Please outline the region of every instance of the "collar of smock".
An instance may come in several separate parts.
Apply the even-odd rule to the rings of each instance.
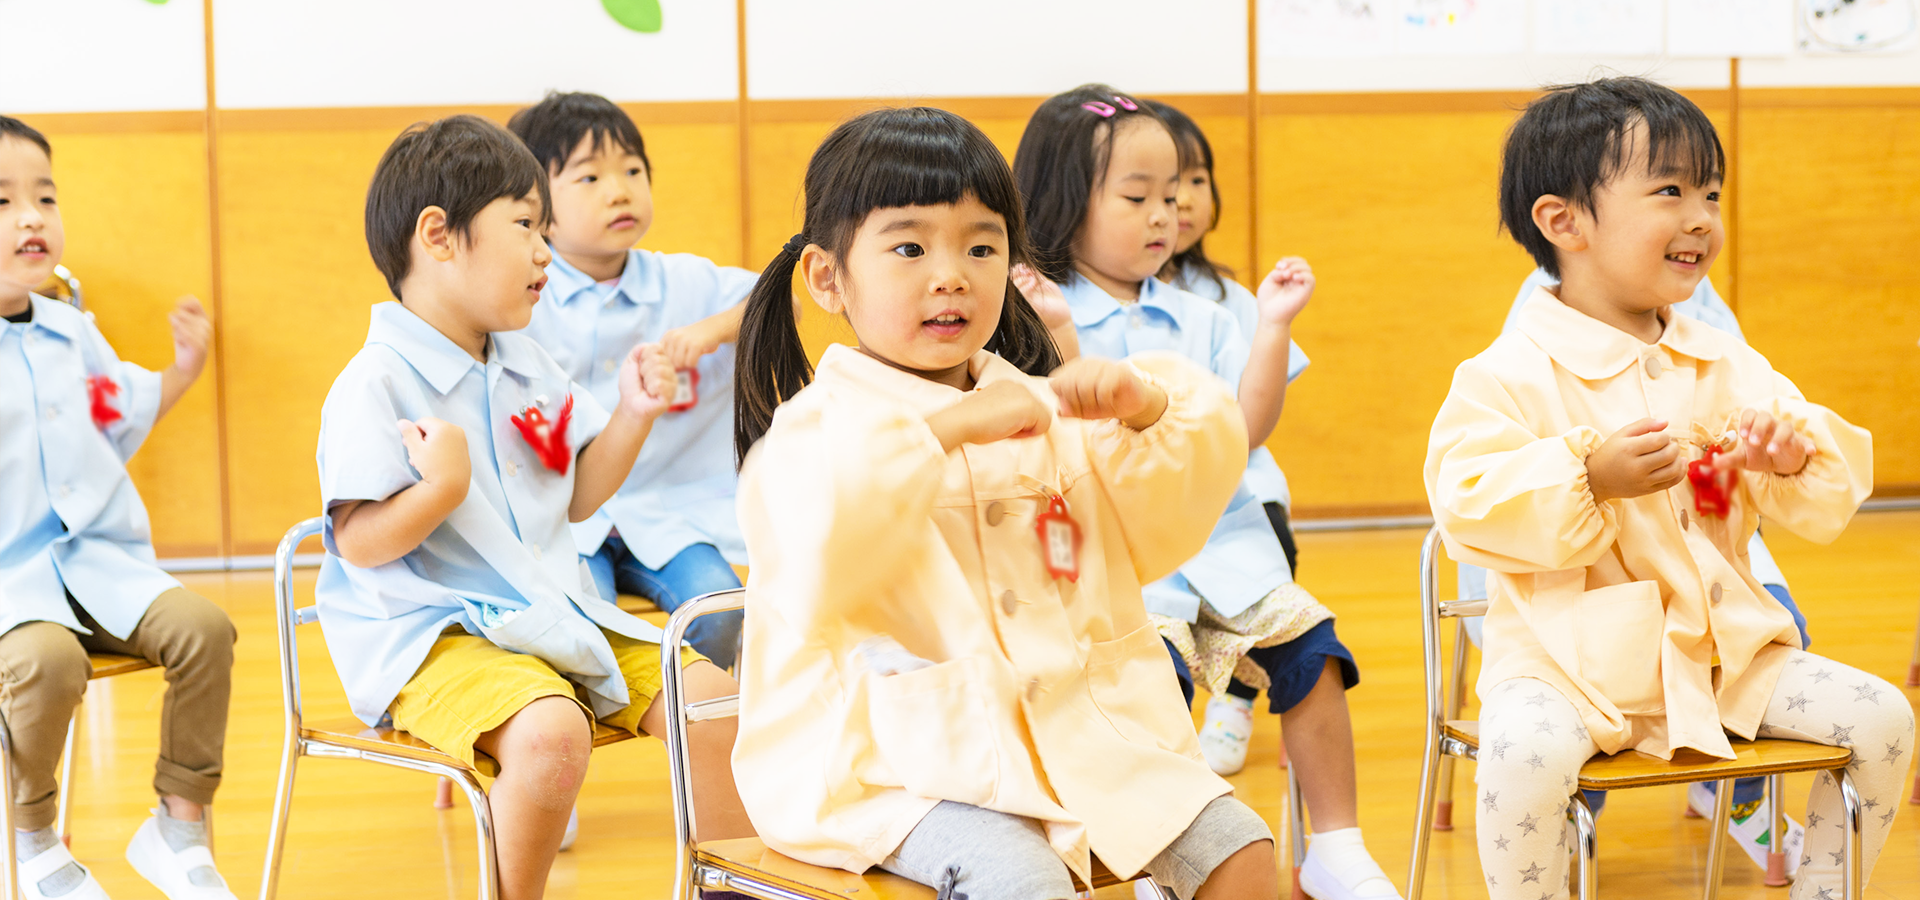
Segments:
[[[476,362],[468,353],[435,328],[398,302],[388,301],[372,307],[367,343],[384,345],[394,350],[439,393],[444,394],[451,390]],[[494,334],[489,336],[488,361],[527,377],[537,375],[539,361],[529,349],[532,342],[518,335]]]
[[[1154,310],[1162,314],[1178,328],[1179,320],[1170,306],[1178,294],[1178,289],[1152,278],[1143,280],[1138,300],[1131,304],[1124,304],[1083,276],[1075,272],[1062,287],[1063,294],[1068,303],[1074,326],[1082,328],[1096,325],[1132,306]]]
[[[833,344],[826,349],[816,370],[816,381],[846,381],[883,394],[923,412],[938,411],[956,402],[964,395],[960,390],[894,367],[870,356],[856,348],[841,344]],[[1018,368],[992,352],[981,350],[969,358],[968,365],[977,388],[998,381],[1026,377]]]
[[[1569,307],[1545,287],[1537,287],[1523,308],[1517,324],[1520,331],[1542,348],[1556,362],[1580,378],[1588,380],[1607,379],[1639,361],[1647,345],[1632,336]],[[1715,360],[1721,356],[1709,326],[1670,311],[1667,324],[1656,344],[1676,355],[1701,360]]]
[[[37,326],[71,341],[79,339],[84,329],[85,314],[65,302],[36,294],[29,294],[29,302],[33,313],[31,322],[13,323],[0,319],[0,324],[12,328],[32,329]]]
[[[547,270],[552,297],[565,305],[586,293],[597,284],[592,278],[568,262],[555,252]],[[648,255],[637,250],[629,250],[627,261],[614,287],[614,295],[625,298],[629,303],[659,302],[661,298],[641,289],[645,278],[644,270],[651,261]]]

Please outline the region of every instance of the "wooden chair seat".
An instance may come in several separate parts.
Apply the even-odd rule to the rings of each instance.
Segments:
[[[794,860],[768,848],[758,837],[701,842],[695,851],[696,859],[703,865],[754,880],[811,900],[933,900],[934,890],[904,878],[876,869],[859,876],[842,870],[819,867]],[[1095,889],[1125,883],[1105,869],[1096,858],[1094,875]]]
[[[378,753],[426,762],[464,766],[458,759],[407,732],[388,727],[370,728],[356,718],[346,717],[326,720],[301,727],[300,732],[303,739],[344,746],[355,750]],[[592,746],[598,748],[634,738],[634,734],[595,722]],[[476,771],[489,777],[498,776],[498,764],[485,754],[476,754]]]
[[[1717,759],[1683,750],[1671,761],[1630,749],[1614,755],[1597,755],[1582,766],[1578,780],[1579,787],[1586,790],[1610,790],[1836,769],[1846,765],[1852,758],[1851,749],[1790,740],[1760,739],[1751,742],[1735,740],[1731,743],[1737,757],[1732,760]],[[1478,721],[1450,720],[1443,726],[1446,735],[1477,749],[1479,745]]]
[[[664,612],[651,601],[638,595],[621,593],[616,600],[616,606],[622,610],[637,615],[644,616],[648,614]]]
[[[91,668],[90,679],[102,679],[158,667],[144,658],[108,653],[89,653]]]

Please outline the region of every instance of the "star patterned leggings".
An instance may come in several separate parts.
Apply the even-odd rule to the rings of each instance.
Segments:
[[[1545,682],[1521,677],[1503,682],[1485,696],[1479,724],[1483,741],[1477,765],[1476,830],[1480,857],[1491,900],[1557,900],[1568,896],[1569,830],[1566,819],[1578,770],[1597,751],[1572,704]],[[1906,769],[1914,742],[1914,718],[1903,692],[1880,678],[1831,660],[1795,650],[1771,697],[1757,736],[1852,747],[1856,754],[1850,770],[1864,807],[1863,871],[1869,878],[1904,796]],[[1817,775],[1807,806],[1804,854],[1789,900],[1836,900],[1843,896],[1844,820],[1839,786],[1826,774]]]

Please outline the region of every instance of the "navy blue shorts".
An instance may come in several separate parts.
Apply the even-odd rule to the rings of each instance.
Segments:
[[[1360,677],[1352,655],[1335,634],[1334,620],[1330,619],[1319,623],[1292,641],[1271,647],[1250,649],[1246,656],[1267,672],[1271,681],[1268,691],[1271,713],[1283,713],[1297,706],[1315,687],[1328,659],[1338,660],[1344,689],[1350,689],[1359,683]],[[1163,639],[1172,658],[1181,689],[1190,707],[1194,699],[1195,688],[1189,667],[1172,644]]]

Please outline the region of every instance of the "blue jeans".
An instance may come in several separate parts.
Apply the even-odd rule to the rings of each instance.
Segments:
[[[689,601],[706,593],[741,588],[741,582],[715,546],[705,543],[689,545],[659,570],[649,569],[632,554],[620,537],[610,536],[596,553],[585,558],[601,597],[612,600],[618,591],[640,595],[670,613]],[[721,668],[731,668],[737,656],[744,615],[741,610],[702,616],[686,631],[687,642]]]

